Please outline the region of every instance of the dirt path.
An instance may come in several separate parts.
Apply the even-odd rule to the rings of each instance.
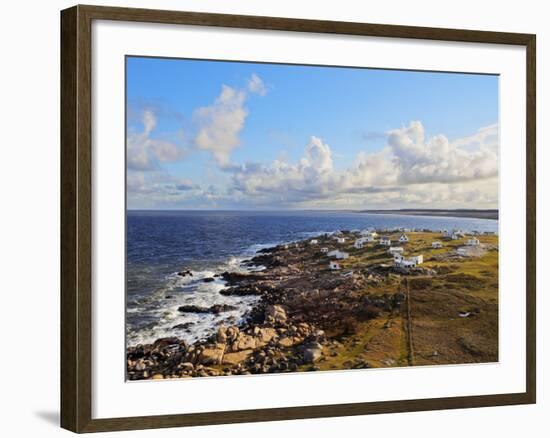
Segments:
[[[411,302],[410,293],[408,279],[404,280],[405,285],[404,290],[405,288],[406,301],[405,299],[406,310],[407,330],[406,328],[407,334],[408,356],[408,366],[414,366],[414,353],[413,332],[413,328],[411,311],[411,307],[410,300]],[[403,288],[403,280],[401,283],[401,288]]]

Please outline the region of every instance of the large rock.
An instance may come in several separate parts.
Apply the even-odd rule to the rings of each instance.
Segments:
[[[237,340],[233,345],[233,350],[238,351],[243,350],[252,349],[256,348],[256,340],[254,337],[247,335],[241,333],[241,334]]]
[[[221,364],[225,349],[225,344],[218,343],[213,346],[205,348],[200,354],[199,358],[199,362],[204,365],[212,365]]]
[[[236,365],[245,361],[252,354],[253,350],[249,349],[247,350],[243,350],[238,352],[226,353],[223,357],[223,364],[230,365]]]
[[[267,328],[263,328],[259,329],[258,336],[257,334],[258,343],[264,345],[268,343],[274,338],[277,336],[277,331],[273,328],[265,327]]]
[[[303,353],[303,357],[305,362],[308,363],[312,363],[316,362],[321,359],[322,355],[322,347],[319,343],[314,343],[304,348]]]
[[[279,347],[287,348],[293,346],[295,343],[294,339],[291,337],[283,337],[278,340],[277,345],[281,346]]]
[[[228,327],[225,333],[227,337],[227,341],[232,343],[233,342],[237,339],[240,333],[240,332],[239,328],[235,326]]]
[[[195,305],[184,305],[179,307],[177,310],[183,313],[211,313],[216,314],[233,310],[237,307],[225,304],[216,304],[210,307],[203,307]]]
[[[225,327],[221,326],[221,328],[220,326],[216,335],[216,339],[218,343],[223,343],[224,345],[227,341],[227,336]]]
[[[287,319],[286,312],[282,306],[278,305],[270,305],[266,307],[265,316],[266,320],[271,321],[278,323],[285,323]]]

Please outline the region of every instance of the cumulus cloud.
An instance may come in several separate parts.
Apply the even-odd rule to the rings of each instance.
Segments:
[[[127,139],[127,167],[131,170],[140,170],[144,171],[156,169],[159,162],[172,162],[180,159],[185,155],[186,150],[171,142],[150,137],[155,128],[157,123],[155,115],[152,110],[144,110],[141,118],[143,129],[141,132],[137,132],[129,133]]]
[[[377,153],[359,153],[351,167],[339,170],[334,167],[332,149],[319,138],[313,136],[305,147],[303,156],[295,165],[279,159],[269,164],[250,163],[232,168],[234,189],[260,203],[271,203],[294,204],[299,206],[332,207],[377,203],[382,204],[421,204],[447,206],[459,204],[465,206],[476,204],[497,204],[498,192],[497,178],[498,174],[498,126],[494,125],[481,129],[473,135],[451,142],[444,134],[427,138],[422,123],[413,120],[409,125],[388,132],[386,144]]]
[[[195,119],[200,127],[196,136],[195,141],[196,145],[201,149],[210,151],[218,164],[223,165],[228,163],[231,152],[240,145],[239,134],[243,127],[248,113],[244,105],[246,95],[244,91],[235,89],[229,86],[223,85],[221,93],[216,99],[214,103],[209,106],[203,107],[195,111]]]
[[[292,197],[296,194],[303,196],[307,193],[312,194],[322,192],[331,177],[333,166],[332,154],[329,145],[323,143],[321,139],[313,136],[305,147],[304,156],[296,165],[277,159],[269,165],[264,165],[257,163],[249,163],[233,169],[233,188],[246,194],[254,196],[259,194],[276,193]]]
[[[438,182],[448,183],[495,177],[498,173],[498,162],[496,148],[498,137],[488,135],[496,130],[496,126],[481,129],[476,136],[478,143],[476,150],[467,150],[464,146],[472,143],[471,137],[467,139],[461,139],[452,143],[443,135],[437,135],[428,139],[425,138],[424,126],[418,121],[413,121],[406,127],[390,131],[388,135],[388,144],[393,154],[393,162],[395,166],[396,177],[401,184],[408,184]],[[487,138],[491,138],[492,142],[487,142]]]
[[[211,105],[197,109],[194,114],[194,119],[199,128],[195,138],[195,143],[198,148],[211,152],[216,162],[222,167],[231,166],[230,159],[231,154],[240,144],[240,133],[244,126],[248,113],[245,103],[249,93],[265,96],[267,90],[261,78],[254,73],[248,80],[246,89],[237,89],[223,84],[220,94]]]

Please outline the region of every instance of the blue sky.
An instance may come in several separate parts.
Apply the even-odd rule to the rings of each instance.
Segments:
[[[248,63],[129,57],[127,61],[128,195],[129,208],[274,208],[430,208],[495,208],[497,203],[498,103],[498,76]],[[437,196],[422,196],[425,191],[437,192]]]

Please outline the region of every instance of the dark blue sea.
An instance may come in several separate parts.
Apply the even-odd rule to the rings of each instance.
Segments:
[[[426,229],[434,230],[459,228],[465,231],[498,231],[498,221],[482,219],[370,214],[351,212],[288,211],[282,212],[218,211],[127,211],[127,344],[149,343],[160,337],[177,336],[192,342],[209,335],[221,324],[236,324],[255,301],[256,297],[225,297],[218,292],[225,287],[222,280],[206,283],[202,279],[227,270],[235,271],[247,269],[240,265],[243,260],[251,257],[260,249],[286,242],[304,239],[314,235],[342,230],[359,230],[371,227],[378,229],[393,228]],[[236,306],[237,310],[217,315],[182,314],[176,309],[183,304],[206,306],[225,303]],[[193,277],[179,277],[176,272],[189,268],[193,273]]]

